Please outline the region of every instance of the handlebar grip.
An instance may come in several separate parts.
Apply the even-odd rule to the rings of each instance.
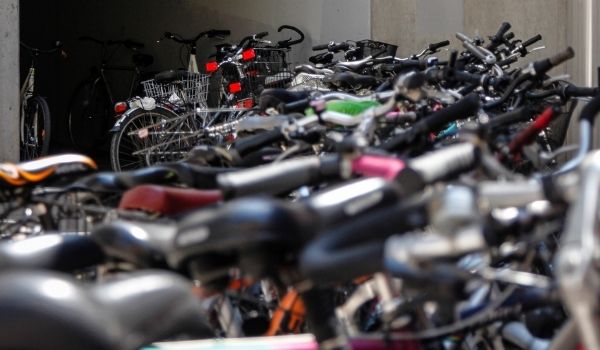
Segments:
[[[259,134],[248,136],[240,139],[235,142],[233,148],[240,156],[244,156],[265,146],[285,139],[285,135],[282,130],[278,129],[274,129],[269,131],[263,132]]]
[[[480,50],[477,46],[469,42],[465,41],[463,43],[463,47],[465,47],[469,52],[482,61],[486,62],[487,57],[485,53]]]
[[[549,61],[552,66],[556,66],[574,57],[575,53],[572,47],[568,47],[568,48],[561,52],[553,56],[548,59]]]
[[[231,35],[231,31],[229,30],[212,30],[211,34],[214,36],[227,36]]]
[[[289,113],[298,112],[303,112],[306,108],[310,107],[310,102],[311,102],[310,98],[305,98],[307,99],[303,99],[296,101],[284,104],[282,107],[280,112],[285,114]]]
[[[518,58],[515,56],[511,57],[510,57],[501,61],[497,62],[498,66],[502,67],[508,65],[512,64],[518,61]]]
[[[595,117],[600,111],[600,95],[594,98],[590,101],[588,103],[583,109],[580,115],[580,120],[586,120],[591,124],[593,125]]]
[[[565,88],[564,93],[566,97],[583,97],[594,96],[598,95],[600,89],[596,88],[586,87],[578,87],[574,85],[569,85]]]
[[[489,122],[488,125],[493,128],[509,124],[526,121],[530,119],[533,115],[533,111],[528,107],[522,107],[512,111],[496,116],[492,117]]]
[[[442,180],[458,173],[470,170],[476,163],[479,158],[479,151],[477,147],[470,143],[461,143],[446,147],[442,149],[414,158],[409,162],[408,167],[420,175],[422,181],[427,184]],[[410,175],[410,172],[401,172],[396,179],[402,184],[404,174]]]
[[[438,43],[430,44],[428,48],[430,51],[434,51],[438,50],[438,49],[449,45],[451,43],[447,40],[439,42]]]
[[[508,31],[512,27],[510,23],[506,22],[503,22],[500,27],[498,31],[494,37],[499,39],[503,37]]]
[[[450,122],[465,118],[474,114],[477,112],[480,106],[480,101],[477,94],[471,94],[456,103],[444,109],[427,116],[422,122],[426,129],[425,132],[431,132],[438,131]]]
[[[257,34],[255,34],[255,38],[260,39],[261,39],[269,35],[270,34],[266,31],[262,32],[261,32]]]
[[[344,51],[349,49],[350,47],[350,45],[348,43],[344,42],[342,43],[336,44],[329,46],[329,50],[333,52],[340,51]]]
[[[539,34],[535,36],[522,43],[523,47],[527,47],[541,40],[543,35]]]
[[[330,44],[322,44],[314,46],[312,48],[313,51],[319,51],[328,49],[329,45]]]
[[[319,178],[320,161],[316,155],[311,157],[297,158],[276,163],[269,164],[235,172],[222,174],[217,177],[217,182],[219,187],[223,192],[225,198],[230,198],[260,193],[267,193],[273,195],[277,195],[286,193],[304,185],[308,185]]]
[[[165,37],[170,39],[174,37],[174,34],[170,32],[164,32],[164,35]]]

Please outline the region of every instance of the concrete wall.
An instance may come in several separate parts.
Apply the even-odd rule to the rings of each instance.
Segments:
[[[0,3],[0,36],[1,40],[0,53],[0,161],[17,161],[19,157],[19,72],[19,5],[18,0],[2,0]]]
[[[539,54],[530,56],[533,58],[559,51],[567,47],[567,0],[459,0],[372,0],[372,35],[374,39],[395,43],[399,45],[398,55],[406,56],[419,51],[429,43],[449,39],[453,47],[460,48],[459,42],[453,34],[460,31],[472,37],[476,35],[486,37],[495,33],[503,21],[507,21],[514,25],[512,29],[519,38],[527,39],[539,33],[543,34],[543,43],[548,48]]]

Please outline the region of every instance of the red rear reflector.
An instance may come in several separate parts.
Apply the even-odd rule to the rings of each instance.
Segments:
[[[235,105],[236,108],[241,109],[249,109],[253,107],[254,103],[252,98],[247,98],[245,99],[239,100]]]
[[[125,102],[119,102],[115,104],[114,109],[115,113],[119,115],[124,113],[128,108],[128,104]]]
[[[244,61],[248,61],[254,59],[256,56],[255,50],[252,48],[245,50],[242,53],[242,58]]]
[[[218,62],[214,61],[210,61],[205,64],[205,69],[207,73],[211,73],[217,71],[218,69]]]
[[[233,94],[240,92],[242,90],[242,86],[240,82],[229,83],[229,92]]]

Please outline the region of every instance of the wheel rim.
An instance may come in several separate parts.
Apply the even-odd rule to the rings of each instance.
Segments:
[[[121,171],[137,169],[152,165],[169,162],[177,161],[183,158],[195,143],[195,137],[183,139],[174,133],[189,133],[196,129],[192,122],[191,118],[187,118],[180,123],[177,130],[173,130],[173,125],[169,117],[158,113],[147,112],[137,116],[124,126],[119,139],[114,146],[117,150],[113,150],[117,158],[115,163]],[[156,148],[152,151],[139,154],[134,153],[162,143],[168,142],[167,145]]]

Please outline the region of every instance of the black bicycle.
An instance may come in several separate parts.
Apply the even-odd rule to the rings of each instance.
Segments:
[[[144,48],[144,44],[129,39],[104,41],[87,36],[79,38],[80,40],[94,43],[102,46],[102,59],[100,65],[91,68],[91,74],[78,85],[70,101],[68,116],[68,130],[70,139],[76,150],[89,151],[107,144],[109,137],[108,132],[114,123],[113,115],[116,102],[125,100],[137,93],[142,79],[142,70],[153,63],[153,56],[139,52]],[[127,96],[121,96],[117,99],[115,92],[107,74],[109,72],[130,72],[131,76]],[[132,64],[127,66],[119,65],[114,65],[110,63],[117,52],[123,46],[132,52]]]

